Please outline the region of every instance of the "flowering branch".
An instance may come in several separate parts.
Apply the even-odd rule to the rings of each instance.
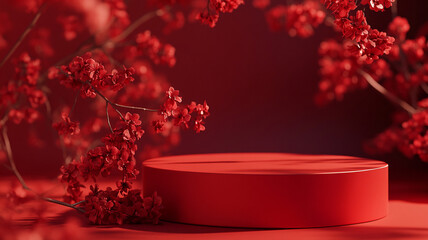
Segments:
[[[86,212],[81,208],[77,207],[76,206],[78,205],[84,202],[84,201],[79,202],[74,204],[71,204],[60,201],[54,199],[43,197],[41,197],[41,199],[46,201],[49,202],[57,204],[68,207],[72,208],[79,211],[79,212],[84,213]]]
[[[116,107],[118,107],[130,109],[146,111],[154,112],[158,112],[160,110],[156,109],[146,108],[145,107],[131,106],[119,104],[111,101],[106,97],[91,84],[89,82],[85,83],[87,84],[93,89],[96,94],[103,98],[106,102],[107,103],[111,105],[121,117],[122,118],[124,117]]]
[[[115,46],[119,42],[123,40],[127,37],[140,26],[152,18],[157,16],[161,16],[166,10],[158,9],[158,10],[147,13],[143,15],[129,26],[118,36],[111,40],[107,40],[100,44],[94,44],[94,37],[92,36],[83,42],[78,49],[74,52],[68,55],[55,63],[53,66],[57,66],[62,65],[71,60],[73,57],[81,55],[87,52],[93,51],[97,49],[102,49],[108,46]],[[49,71],[45,71],[45,72],[41,77],[39,81],[41,84],[45,82]],[[109,54],[108,56],[110,60],[112,59]],[[90,45],[86,48],[87,43]]]
[[[375,80],[366,72],[362,70],[358,70],[358,73],[377,91],[383,95],[389,100],[399,106],[410,114],[414,114],[417,110],[414,108],[409,104],[391,93],[385,88]]]
[[[162,6],[157,10],[146,13],[131,23],[124,0],[102,2],[103,6],[110,3],[110,7],[102,8],[104,19],[98,19],[97,16],[80,21],[80,16],[93,13],[77,6],[66,5],[67,11],[57,19],[64,28],[64,38],[69,41],[82,31],[88,31],[91,36],[78,47],[76,51],[60,60],[41,75],[42,65],[40,59],[48,59],[55,52],[48,42],[49,29],[35,29],[28,45],[37,56],[32,59],[26,50],[18,57],[13,69],[15,74],[6,85],[0,87],[0,110],[4,115],[0,121],[3,134],[0,140],[10,162],[10,169],[18,179],[24,189],[34,193],[35,198],[68,207],[85,213],[90,222],[100,224],[150,222],[157,223],[161,212],[161,198],[155,193],[151,196],[143,196],[140,189],[132,189],[132,183],[138,174],[136,152],[138,148],[137,143],[145,133],[139,114],[127,112],[122,114],[123,109],[158,113],[152,120],[153,131],[148,131],[147,135],[158,143],[159,138],[164,138],[160,152],[168,150],[169,145],[173,146],[173,134],[178,134],[177,127],[172,131],[172,126],[191,128],[197,132],[205,131],[205,121],[209,114],[209,107],[205,100],[203,104],[192,102],[188,105],[184,105],[178,91],[171,87],[167,90],[162,79],[158,78],[157,74],[144,74],[151,73],[150,65],[140,60],[146,58],[155,64],[164,64],[171,67],[176,63],[174,46],[160,41],[147,30],[137,35],[135,39],[124,42],[142,24],[155,17],[162,17],[162,21],[167,21],[169,30],[180,28],[185,19],[181,10],[169,12],[170,6]],[[48,122],[58,133],[65,163],[61,168],[59,180],[67,185],[67,192],[64,197],[64,202],[35,193],[26,183],[15,165],[7,132],[6,124],[34,123],[44,110],[45,105]],[[105,102],[105,114],[110,132],[99,141],[85,138],[102,131],[105,125],[97,114],[81,124],[70,119],[76,108],[79,95],[83,98],[101,97]],[[79,91],[74,98],[70,111],[60,110],[62,120],[53,123],[56,113],[52,111],[48,98],[48,78],[57,80],[61,85]],[[0,68],[10,59],[39,20],[45,5],[36,6],[25,11],[37,12],[33,20],[0,64]],[[114,169],[122,174],[114,188],[99,189],[97,185],[81,184],[100,176],[107,177]],[[232,11],[242,4],[242,0],[222,0],[223,2],[210,1],[215,15]],[[145,87],[146,95],[134,92],[137,88],[129,88],[122,92],[118,92],[136,79],[141,77],[138,87],[155,82],[157,91],[153,92]],[[155,100],[160,109],[128,105],[127,100],[136,100],[136,97],[148,97]],[[120,119],[113,128],[109,113],[109,104],[116,111]],[[35,135],[31,141],[36,146],[42,146],[44,142]],[[125,63],[131,67],[118,70],[109,68],[121,65]],[[104,90],[115,92],[117,96],[104,95]],[[89,194],[84,195],[81,189],[86,187],[90,188]],[[104,66],[107,57],[111,64]],[[161,103],[162,90],[166,95]],[[63,64],[72,59],[68,66]],[[90,22],[96,18],[98,23]],[[166,131],[161,135],[157,134]]]
[[[35,16],[31,22],[27,27],[14,45],[9,51],[5,57],[1,62],[0,64],[0,68],[3,66],[12,55],[18,47],[23,41],[28,34],[33,28],[38,21],[42,13],[43,8],[46,6],[44,2],[40,7]]]

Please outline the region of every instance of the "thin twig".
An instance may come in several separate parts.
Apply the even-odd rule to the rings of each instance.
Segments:
[[[416,111],[416,109],[410,105],[408,103],[397,97],[391,93],[385,88],[375,80],[373,79],[371,75],[366,72],[362,70],[358,70],[358,72],[374,89],[383,95],[389,100],[402,108],[410,114],[414,114]]]
[[[398,16],[398,9],[397,4],[398,6],[398,0],[397,0],[393,2],[391,8],[392,17],[394,18]]]
[[[14,45],[9,51],[5,57],[0,64],[0,68],[3,66],[12,55],[32,29],[38,21],[42,13],[43,8],[46,6],[45,3],[43,3],[38,10],[35,16],[31,22],[24,31],[19,38],[18,41],[16,41]]]
[[[137,110],[140,110],[153,112],[157,112],[160,110],[156,109],[147,108],[135,106],[122,105],[122,104],[113,103],[115,106],[125,108]]]
[[[41,199],[49,202],[61,205],[72,208],[79,211],[83,213],[86,212],[81,208],[77,207],[73,204],[70,204],[60,201],[50,198],[45,197],[41,197]]]
[[[101,97],[112,106],[114,110],[118,113],[122,120],[124,120],[124,118],[121,112],[116,108],[114,103],[112,102],[100,92],[88,82],[85,84],[88,84],[96,93],[98,95]]]
[[[75,206],[76,206],[81,204],[85,202],[85,200],[83,200],[78,202],[77,202],[73,204],[70,205]]]
[[[11,147],[9,138],[7,132],[7,127],[5,126],[3,126],[2,131],[3,140],[5,145],[5,149],[9,160],[10,166],[13,172],[16,176],[23,187],[24,189],[28,190],[30,189],[26,183],[17,169],[15,164]]]
[[[86,84],[89,84],[92,89],[101,97],[107,102],[119,113],[120,113],[118,109],[115,107],[118,107],[130,109],[139,110],[155,112],[160,111],[157,109],[152,109],[143,107],[133,106],[129,106],[115,103],[111,101],[101,93],[89,83]],[[118,114],[122,116],[122,120],[123,118],[122,114]]]
[[[4,125],[5,125],[5,124],[7,121],[9,117],[9,110],[10,112],[9,108],[5,113],[5,114],[1,120],[0,121],[0,127]]]
[[[106,112],[107,122],[111,132],[114,133],[113,129],[111,125],[110,119],[108,111],[108,106],[109,104],[106,100],[106,110],[105,110]]]
[[[82,85],[78,92],[77,92],[75,97],[74,100],[72,107],[69,114],[69,116],[70,118],[76,106],[78,99],[79,96],[81,91],[82,90],[84,85]]]
[[[428,85],[425,83],[421,83],[421,87],[424,91],[424,92],[428,94]]]

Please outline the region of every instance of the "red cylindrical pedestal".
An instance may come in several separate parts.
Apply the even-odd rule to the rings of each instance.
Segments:
[[[184,223],[219,226],[265,228],[301,228],[340,225],[364,222],[381,218],[386,215],[388,199],[388,165],[383,162],[354,157],[338,156],[285,154],[278,153],[236,153],[232,154],[216,154],[188,155],[158,158],[148,160],[143,163],[143,190],[145,195],[149,195],[156,191],[163,199],[164,209],[162,219]]]

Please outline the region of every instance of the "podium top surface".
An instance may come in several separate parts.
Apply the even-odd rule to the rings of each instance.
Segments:
[[[317,174],[335,174],[368,171],[388,167],[386,163],[379,161],[356,157],[333,155],[312,155],[281,153],[218,153],[214,154],[206,154],[184,155],[155,158],[147,160],[142,164],[146,167],[172,171],[203,173],[228,174],[280,175]]]

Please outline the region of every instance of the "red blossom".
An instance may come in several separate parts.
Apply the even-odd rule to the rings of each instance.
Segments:
[[[84,205],[85,209],[85,213],[92,224],[112,224],[135,223],[150,222],[157,224],[159,220],[162,200],[155,194],[150,197],[142,198],[140,190],[131,190],[121,196],[119,190],[115,190],[108,188],[105,190],[100,190],[97,185],[91,187],[91,192],[86,196]]]
[[[39,73],[41,68],[39,59],[32,60],[28,54],[29,53],[22,53],[17,60],[15,70],[16,75],[16,79],[24,82],[30,85],[36,85],[37,81],[39,77]]]
[[[72,122],[66,113],[63,113],[61,117],[62,117],[62,121],[52,124],[53,128],[57,130],[59,135],[68,136],[79,134],[80,130],[79,126],[79,122]]]
[[[79,179],[80,173],[80,163],[74,160],[66,165],[65,165],[60,168],[61,173],[58,177],[58,178],[62,183],[66,183],[67,185],[67,195],[64,196],[64,200],[67,202],[78,202],[81,198],[82,192],[81,188],[85,186],[80,183]]]
[[[280,31],[285,28],[287,11],[289,9],[285,6],[283,5],[279,5],[269,10],[266,14],[266,20],[270,29],[275,32]]]
[[[341,29],[342,29],[343,35],[345,38],[349,39],[354,40],[357,42],[367,41],[366,40],[369,34],[370,28],[369,24],[368,26],[364,13],[360,10],[358,11],[357,11],[355,16],[351,16],[349,19],[347,18],[336,19],[335,22],[337,26]]]
[[[162,117],[162,119],[153,121],[152,124],[155,132],[158,133],[162,132],[169,118],[173,118],[174,125],[181,126],[186,129],[190,127],[189,124],[191,124],[193,129],[198,133],[205,130],[204,124],[206,119],[209,115],[209,107],[205,100],[203,104],[196,104],[196,102],[192,102],[186,106],[181,105],[182,99],[179,95],[179,91],[174,89],[175,88],[171,87],[166,92],[165,100],[160,109],[159,113]]]
[[[164,126],[166,122],[163,118],[162,120],[156,120],[152,122],[153,127],[156,133],[160,133],[164,131]]]
[[[379,59],[379,55],[380,56],[384,54],[389,54],[390,51],[395,40],[393,37],[387,36],[385,32],[380,32],[375,29],[371,29],[368,36],[366,41],[360,42],[356,45],[354,45],[351,49],[352,52],[364,58],[367,63],[371,63],[375,60]]]
[[[219,14],[217,13],[212,13],[208,10],[205,10],[196,15],[196,20],[198,20],[203,24],[207,25],[212,28],[215,27],[216,23],[217,23],[219,18]]]
[[[392,127],[379,134],[373,139],[368,142],[364,145],[364,149],[368,154],[375,155],[390,153],[391,152],[395,149],[404,144],[403,139],[404,137],[402,129],[398,127]]]
[[[68,41],[70,41],[76,38],[78,33],[83,32],[84,28],[83,24],[79,21],[79,17],[75,15],[70,15],[66,16],[60,15],[57,20],[62,26],[64,33],[63,32],[64,38]]]
[[[321,80],[319,83],[319,92],[316,97],[317,104],[322,105],[334,100],[342,100],[345,93],[358,89],[366,88],[368,85],[366,79],[361,76],[357,71],[362,70],[370,74],[372,78],[378,81],[382,79],[389,78],[393,75],[386,61],[382,59],[377,60],[372,65],[367,65],[365,61],[351,52],[350,47],[353,43],[349,41],[345,41],[341,44],[333,40],[321,42],[319,50],[319,54],[321,57],[319,61]]]
[[[128,68],[124,67],[124,69],[119,71],[114,69],[109,75],[103,65],[91,58],[91,54],[84,54],[86,55],[76,57],[67,65],[61,66],[59,70],[50,69],[49,73],[49,77],[59,79],[61,84],[69,88],[80,90],[80,95],[84,98],[86,97],[93,98],[97,95],[96,91],[107,89],[118,91],[131,82],[134,81],[133,75],[135,71],[133,68]]]
[[[213,5],[215,10],[224,13],[230,13],[232,12],[240,6],[238,5],[244,4],[244,1],[242,0],[210,0],[211,4]]]
[[[32,108],[22,108],[20,109],[11,109],[8,114],[13,123],[18,124],[19,124],[24,120],[28,123],[32,123],[40,117],[40,113]]]
[[[353,10],[357,7],[349,7],[356,4],[354,1],[341,1],[321,0],[328,9],[332,10],[335,17],[336,26],[342,31],[345,38],[355,41],[355,44],[351,48],[352,53],[364,59],[367,63],[371,63],[375,60],[379,59],[380,56],[384,54],[389,54],[395,40],[393,37],[389,36],[385,33],[372,28],[368,25],[363,11],[359,10],[353,16],[349,16],[350,10]]]
[[[425,51],[428,49],[426,39],[425,37],[419,37],[419,38],[412,40],[411,39],[407,40],[402,43],[401,48],[404,54],[406,55],[407,59],[411,65],[415,64],[424,60],[425,55]]]
[[[32,108],[36,108],[45,103],[46,101],[46,97],[44,93],[40,90],[37,89],[33,87],[28,87],[30,88],[25,88],[25,91],[28,97],[28,100]]]
[[[166,93],[167,93],[167,97],[173,100],[178,103],[181,103],[182,102],[182,98],[179,95],[179,90],[176,90],[172,87],[170,87]]]
[[[294,36],[307,37],[312,35],[315,28],[323,22],[325,17],[325,13],[323,12],[319,3],[310,1],[308,1],[302,4],[294,4],[287,6],[279,5],[273,8],[267,12],[266,16],[267,22],[271,30],[274,31],[287,30],[290,36]]]
[[[244,4],[244,0],[208,0],[206,8],[198,14],[196,15],[196,19],[198,20],[202,23],[207,25],[213,28],[216,24],[219,18],[219,14],[222,13],[230,13],[237,9],[240,5]]]
[[[159,39],[151,35],[151,32],[147,30],[145,32],[138,34],[136,39],[137,47],[141,55],[147,56],[156,64],[163,64],[167,65],[171,67],[175,65],[176,61],[175,56],[175,49],[172,45],[168,44],[164,44],[159,41]]]
[[[10,81],[7,85],[0,88],[0,106],[5,106],[13,104],[16,102],[18,96],[17,87],[15,83],[11,82]]]
[[[409,146],[410,154],[413,155],[417,155],[424,161],[428,162],[428,135],[427,131],[428,127],[428,110],[423,110],[425,111],[418,112],[412,115],[411,119],[410,119],[402,124],[404,136],[406,141]]]
[[[396,0],[362,0],[361,3],[361,4],[366,5],[368,4],[371,10],[373,10],[377,12],[379,11],[383,12],[386,8],[388,8],[392,6],[392,3]]]
[[[172,115],[174,119],[174,124],[177,126],[182,126],[187,129],[189,126],[188,127],[188,123],[191,119],[191,115],[189,113],[189,109],[185,108],[184,108],[180,110],[178,109],[174,110]]]
[[[264,9],[268,6],[269,6],[271,2],[269,1],[271,0],[253,0],[252,3],[253,7],[260,9]]]
[[[321,0],[321,3],[325,5],[327,9],[331,10],[332,12],[336,18],[344,18],[349,16],[349,12],[357,8],[357,6],[355,2],[355,0],[339,0],[341,1],[335,0]]]
[[[410,26],[406,18],[400,17],[398,16],[393,19],[393,21],[389,24],[388,29],[389,33],[396,38],[401,41],[403,41],[406,37],[407,32],[410,30]]]
[[[184,26],[185,22],[185,17],[183,13],[184,12],[177,12],[173,13],[167,12],[161,16],[162,20],[163,20],[167,23],[163,29],[163,31],[165,34],[169,34],[174,31],[180,29]]]
[[[135,71],[133,68],[128,68],[128,70],[125,66],[124,69],[119,71],[115,69],[114,69],[110,75],[106,75],[104,80],[105,84],[109,86],[111,90],[116,91],[118,91],[130,83],[134,81],[133,75]]]

